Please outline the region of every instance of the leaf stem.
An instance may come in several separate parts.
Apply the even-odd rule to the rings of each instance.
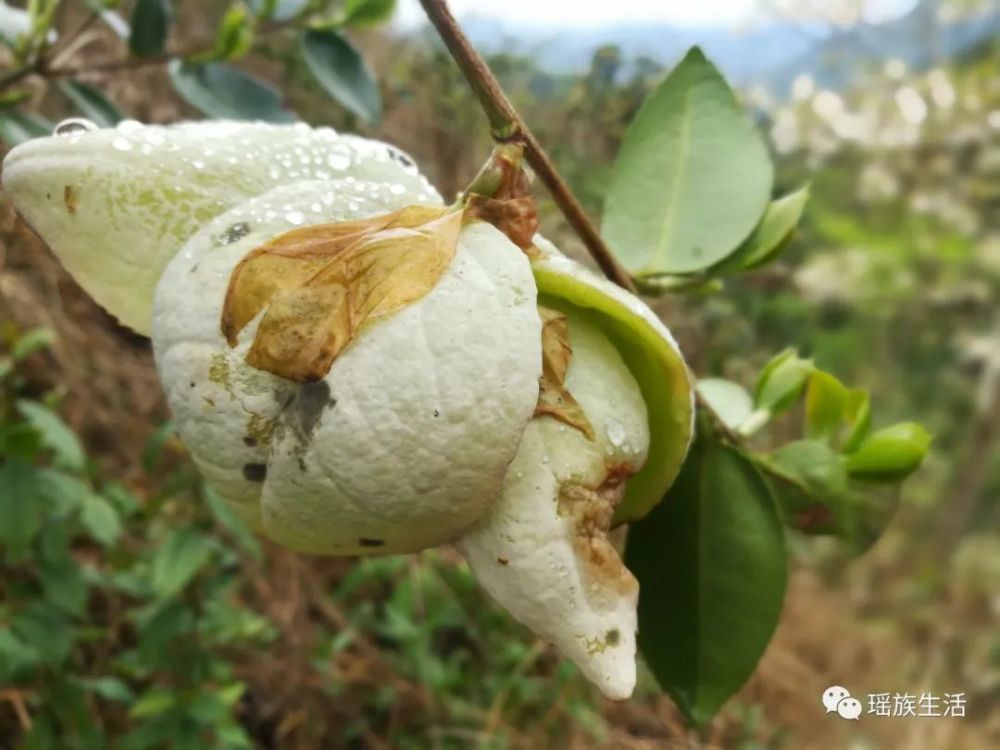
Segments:
[[[499,142],[517,141],[524,144],[527,161],[548,189],[567,221],[583,242],[591,256],[606,276],[613,282],[634,293],[636,289],[633,280],[608,247],[559,172],[547,153],[516,111],[486,62],[475,49],[460,27],[444,0],[420,0],[426,13],[479,100],[489,121],[494,139]]]

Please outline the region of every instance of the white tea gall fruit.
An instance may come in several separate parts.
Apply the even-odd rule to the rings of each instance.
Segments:
[[[241,331],[235,348],[228,345],[219,324],[232,270],[249,252],[290,229],[282,207],[332,203],[309,222],[319,224],[364,218],[402,207],[378,200],[345,200],[337,183],[310,182],[279,188],[232,209],[200,230],[167,267],[155,298],[153,338],[157,362],[182,439],[213,486],[253,527],[293,550],[321,554],[412,552],[455,539],[483,513],[498,491],[537,400],[540,369],[540,330],[534,282],[526,256],[494,227],[479,221],[462,229],[452,263],[430,293],[393,314],[366,323],[318,382],[298,383],[252,367],[245,361],[261,317]]]
[[[512,615],[579,665],[584,674],[611,699],[625,699],[632,693],[636,677],[636,612],[639,590],[637,581],[625,567],[607,536],[615,509],[623,495],[628,477],[645,463],[649,440],[647,412],[639,387],[614,346],[603,333],[582,314],[571,312],[567,315],[572,354],[565,386],[582,408],[593,430],[593,439],[549,415],[538,415],[527,427],[499,498],[460,544],[478,581]]]

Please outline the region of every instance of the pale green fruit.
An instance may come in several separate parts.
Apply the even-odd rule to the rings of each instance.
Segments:
[[[150,335],[152,293],[166,265],[188,238],[210,219],[253,196],[282,185],[312,179],[353,181],[367,197],[405,203],[440,203],[440,198],[407,155],[386,144],[353,136],[341,136],[329,128],[215,121],[156,126],[126,121],[111,129],[90,129],[85,126],[57,128],[58,135],[29,141],[11,150],[3,162],[2,184],[6,195],[88,293],[123,324],[145,335]],[[276,207],[292,218],[309,213],[309,203]]]

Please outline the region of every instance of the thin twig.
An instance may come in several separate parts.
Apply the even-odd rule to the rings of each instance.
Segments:
[[[478,98],[490,122],[493,138],[499,142],[519,141],[524,143],[527,160],[547,188],[569,224],[584,243],[589,253],[607,277],[620,286],[634,293],[636,289],[633,280],[608,247],[544,149],[513,107],[493,73],[465,35],[444,0],[420,0],[426,13]]]

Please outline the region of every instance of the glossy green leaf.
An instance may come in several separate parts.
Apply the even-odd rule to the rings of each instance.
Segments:
[[[129,46],[133,55],[140,57],[149,57],[163,54],[165,50],[169,26],[171,21],[172,11],[169,0],[136,0],[130,21],[131,31],[129,39]]]
[[[780,616],[787,577],[783,530],[780,517],[768,487],[753,464],[738,451],[701,434],[667,498],[641,522],[631,527],[625,561],[640,582],[638,641],[643,657],[663,689],[673,697],[684,714],[696,724],[705,724],[750,676],[769,642]]]
[[[31,112],[26,112],[14,109],[4,108],[0,110],[0,138],[7,146],[12,147],[36,137],[49,136],[54,128],[54,123],[39,115]]]
[[[396,6],[395,0],[347,0],[344,10],[343,24],[347,26],[361,27],[377,25],[388,21],[394,13]]]
[[[20,458],[8,456],[0,466],[0,543],[11,553],[16,556],[21,555],[40,530],[45,517],[46,507],[39,494],[37,479],[38,471],[34,466]]]
[[[603,234],[627,269],[636,275],[681,274],[697,272],[715,265],[733,253],[757,225],[769,201],[774,172],[762,138],[720,74],[696,47],[648,97],[625,133],[608,188],[603,221]]]
[[[185,528],[173,532],[157,551],[152,563],[152,587],[160,598],[170,597],[182,589],[208,561],[211,555],[211,540],[203,534],[191,528]]]
[[[74,105],[80,114],[102,127],[113,127],[122,119],[122,115],[114,104],[100,91],[94,87],[75,81],[63,80],[58,82],[59,89]]]
[[[280,92],[275,88],[243,71],[223,63],[187,63],[175,60],[169,67],[170,77],[175,89],[186,102],[209,117],[242,120],[259,120],[278,123],[295,121],[294,114],[283,108]]]
[[[929,448],[932,437],[920,424],[910,422],[895,425],[877,432],[864,439],[856,451],[847,457],[847,469],[852,477],[877,482],[895,482],[903,479],[919,467]]]
[[[39,435],[44,446],[53,451],[55,464],[79,471],[85,467],[86,457],[78,438],[56,413],[36,401],[20,400],[17,404],[17,409],[30,425]]]
[[[724,424],[731,429],[735,430],[749,418],[753,411],[753,401],[749,392],[738,383],[720,378],[706,378],[698,381],[697,388],[701,395]]]
[[[792,236],[800,220],[809,196],[809,187],[805,186],[799,190],[772,201],[768,205],[761,219],[750,235],[730,257],[726,258],[716,271],[722,273],[753,269],[768,263],[780,254]]]
[[[329,96],[352,113],[369,123],[376,123],[381,115],[381,102],[378,87],[375,78],[360,54],[342,35],[332,30],[309,30],[302,36],[300,45],[303,58],[313,75]]]

